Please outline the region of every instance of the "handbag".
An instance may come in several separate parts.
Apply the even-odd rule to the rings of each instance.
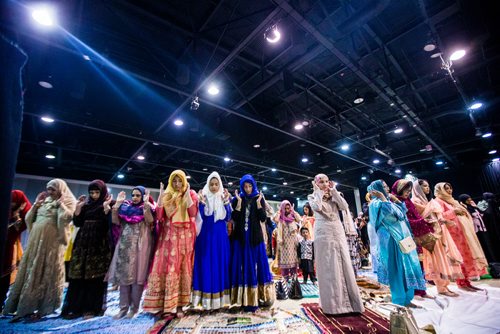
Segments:
[[[298,279],[296,275],[292,280],[290,288],[290,296],[289,294],[290,299],[302,299],[303,297],[303,296],[299,280]]]
[[[290,289],[288,282],[283,278],[279,280],[275,283],[276,297],[276,299],[281,300],[289,299]]]
[[[409,236],[399,241],[399,246],[402,252],[406,254],[410,253],[411,252],[416,249],[416,245],[415,242],[411,236]]]
[[[406,307],[391,303],[378,303],[377,305],[385,309],[390,311],[390,334],[417,334],[421,333],[421,332],[417,324],[412,311]],[[383,307],[386,305],[391,306],[391,308]]]
[[[422,236],[418,237],[415,238],[415,240],[416,244],[424,248],[430,252],[433,252],[436,242],[439,239],[432,233],[428,233]]]

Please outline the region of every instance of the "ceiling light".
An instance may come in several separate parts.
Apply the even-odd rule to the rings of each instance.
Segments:
[[[425,50],[423,51],[429,52],[434,51],[436,49],[436,45],[432,43],[429,43],[425,45],[423,49]]]
[[[304,163],[307,163],[309,161],[308,158],[305,157],[300,160]]]
[[[400,174],[401,173],[401,169],[397,169],[396,168],[395,173]]]
[[[362,176],[361,179],[361,180],[365,181],[363,180],[367,180],[367,177],[366,176]]]
[[[123,179],[125,177],[124,174],[118,174],[117,177],[119,179]]]
[[[155,146],[159,146],[160,144],[156,142],[151,143]]]
[[[260,148],[260,144],[256,144],[252,146],[255,148]]]
[[[305,127],[300,123],[296,123],[298,124],[295,124],[294,129],[297,130],[301,130]]]
[[[343,171],[341,169],[336,169],[338,170],[335,172],[339,173]]]
[[[38,84],[42,87],[48,89],[52,89],[53,87],[54,86],[50,83],[46,81],[39,81]]]
[[[391,107],[395,105],[395,104],[391,102],[390,105]]]
[[[444,169],[447,170],[451,168],[449,166],[445,166]]]
[[[228,185],[231,186],[233,185],[233,182],[228,182]]]
[[[396,128],[394,131],[395,134],[399,134],[403,132],[403,128]]]
[[[89,61],[90,61],[90,57],[87,55],[83,55],[83,59]]]
[[[263,190],[265,191],[269,189],[268,188],[267,186],[263,186],[262,189]]]
[[[454,52],[453,52],[450,57],[450,61],[454,61],[460,59],[465,56],[466,52],[465,50],[458,50]]]
[[[414,172],[410,171],[407,173],[411,174]]]
[[[224,157],[224,161],[227,162],[231,161],[232,160],[228,157]]]
[[[486,132],[488,133],[484,133],[482,136],[482,138],[487,138],[492,136],[492,133],[490,132]]]
[[[203,171],[207,171],[209,169],[207,168],[203,168]]]
[[[270,43],[276,43],[280,40],[281,36],[281,34],[278,29],[277,26],[278,25],[273,25],[266,30],[264,34],[264,38]]]
[[[42,116],[41,119],[44,122],[49,123],[53,123],[55,120],[52,118],[48,116]]]
[[[429,57],[432,58],[437,58],[441,56],[443,54],[440,52],[438,52],[433,54]]]
[[[497,150],[491,150],[487,153],[491,155],[497,153]]]
[[[301,199],[298,197],[295,199],[298,201]]]
[[[183,125],[184,123],[181,119],[177,119],[174,121],[174,125],[178,126],[179,127]]]
[[[345,151],[349,150],[350,146],[348,144],[344,144],[341,146],[341,150]]]
[[[442,165],[445,163],[441,160],[439,160],[434,163],[437,165]]]
[[[294,194],[294,191],[290,191],[290,194]]]
[[[360,103],[364,102],[364,98],[360,96],[357,96],[354,100],[353,102],[356,104],[362,104]]]
[[[50,140],[45,140],[45,143],[48,144],[54,144],[54,142]],[[492,152],[491,154],[493,154]],[[496,151],[495,152],[496,154]]]
[[[287,186],[285,185],[289,184],[287,182],[283,182],[283,185]]]
[[[273,198],[276,198],[278,196],[275,194],[273,194]]]
[[[47,168],[51,170],[55,169],[55,167],[53,166],[48,166]]]
[[[48,154],[44,156],[48,159],[55,159],[56,158],[55,155],[51,154]]]
[[[498,157],[494,158],[493,157],[492,162],[499,162],[500,160],[500,158]]]
[[[41,6],[34,9],[33,9],[32,13],[32,17],[35,21],[44,26],[51,26],[55,25],[55,14],[54,9],[47,6]]]
[[[479,109],[484,105],[480,102],[475,102],[471,104],[468,109],[471,110],[475,110]]]
[[[143,161],[141,160],[145,160],[145,156],[141,155],[140,155],[136,157],[138,158],[136,159]]]
[[[215,84],[211,84],[208,89],[209,90],[207,90],[210,95],[215,95],[219,94],[220,90],[219,89]]]
[[[375,164],[379,164],[380,162],[380,160],[378,159],[374,159],[373,162]]]
[[[302,121],[301,125],[302,124],[304,126],[308,126],[309,124],[309,122],[307,121]]]
[[[276,168],[272,168],[271,170],[272,172],[276,172],[278,170]]]
[[[191,179],[191,177],[192,176],[188,175],[187,174],[186,179]]]

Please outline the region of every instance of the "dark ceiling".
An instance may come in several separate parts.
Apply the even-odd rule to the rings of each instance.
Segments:
[[[374,0],[352,1],[264,1],[56,1],[60,28],[43,31],[30,19],[30,10],[10,1],[2,18],[2,31],[16,40],[29,56],[25,71],[25,113],[17,172],[87,180],[101,178],[109,182],[155,186],[175,168],[185,169],[190,176],[193,189],[201,187],[210,171],[216,170],[236,185],[241,174],[252,173],[268,192],[282,197],[303,196],[310,192],[310,178],[321,171],[347,187],[363,187],[376,176],[411,172],[422,175],[444,170],[457,170],[491,161],[488,151],[499,147],[499,37],[492,29],[495,19],[487,1]],[[429,57],[439,51],[446,60],[455,48],[464,48],[468,54],[452,64],[453,78],[443,69],[441,59]],[[275,23],[283,36],[277,44],[270,44],[263,37],[266,30]],[[475,100],[484,102],[483,108],[470,113],[465,106]],[[206,91],[210,82],[217,82],[221,92],[211,97]],[[197,95],[200,102],[198,110],[190,110],[191,100]],[[431,53],[422,48],[431,41],[438,47]],[[56,121],[48,125],[39,119],[46,114]],[[303,130],[294,130],[295,122],[307,122]],[[39,81],[51,82],[53,89],[41,88]],[[178,128],[172,123],[178,117],[185,122]],[[359,94],[365,101],[358,105],[352,102]],[[489,139],[477,135],[488,131],[494,133]],[[342,144],[350,144],[349,151],[341,151]],[[55,154],[55,159],[44,158],[46,154]],[[404,131],[395,135],[397,126]],[[136,159],[142,153],[144,161]]]

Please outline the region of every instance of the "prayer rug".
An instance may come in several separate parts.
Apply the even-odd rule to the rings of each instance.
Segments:
[[[351,313],[343,315],[328,315],[323,312],[317,303],[309,303],[305,304],[302,304],[304,314],[313,322],[322,333],[378,333],[390,333],[390,321],[378,313],[366,308],[364,313]]]

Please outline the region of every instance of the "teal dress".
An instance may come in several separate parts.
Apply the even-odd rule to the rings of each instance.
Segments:
[[[392,303],[405,306],[409,304],[413,298],[415,289],[425,289],[425,282],[418,258],[416,250],[414,250],[409,253],[403,253],[399,246],[399,241],[411,235],[409,224],[406,217],[406,208],[404,203],[396,204],[389,201],[384,202],[377,198],[371,201],[369,207],[370,224],[374,225],[376,232],[379,251],[376,257],[377,265],[377,273],[378,281],[383,284],[389,285],[392,297]]]

